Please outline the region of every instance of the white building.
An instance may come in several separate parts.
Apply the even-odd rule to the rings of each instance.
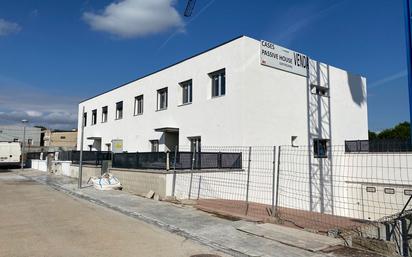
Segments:
[[[130,152],[172,149],[177,145],[190,145],[190,142],[199,142],[203,145],[213,146],[284,145],[322,145],[327,142],[336,145],[343,145],[345,140],[368,139],[368,130],[366,89],[366,78],[310,59],[306,56],[264,41],[259,41],[245,36],[241,36],[203,52],[91,98],[83,101],[79,104],[78,143],[79,148],[83,106],[85,111],[84,149],[107,150],[114,146],[113,142],[124,151]]]

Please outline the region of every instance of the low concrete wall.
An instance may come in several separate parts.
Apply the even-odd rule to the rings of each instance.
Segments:
[[[82,180],[83,184],[87,182],[89,178],[95,176],[97,177],[101,175],[101,168],[100,166],[88,165],[83,165],[82,168]],[[67,176],[71,177],[78,178],[79,174],[79,165],[75,164],[71,164],[70,166],[70,170]]]
[[[61,175],[70,176],[70,169],[71,161],[52,161],[51,167],[50,171],[53,173],[59,174]]]
[[[166,194],[166,176],[169,174],[159,172],[144,170],[118,169],[120,168],[110,168],[108,171],[118,178],[122,185],[124,190],[131,193],[144,196],[151,190],[158,194],[161,198],[165,198]]]
[[[45,160],[31,160],[31,168],[34,169],[35,169],[46,172],[47,170],[47,161]]]

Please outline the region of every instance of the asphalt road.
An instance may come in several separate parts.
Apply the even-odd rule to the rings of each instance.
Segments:
[[[216,254],[221,257],[225,255],[197,243],[114,211],[68,195],[32,181],[5,170],[0,170],[0,256],[87,256],[132,256],[153,257],[157,256],[186,257],[198,254]]]

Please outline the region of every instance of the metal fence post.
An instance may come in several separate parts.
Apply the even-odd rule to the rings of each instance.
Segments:
[[[201,186],[202,176],[200,176],[199,179],[198,189],[197,200],[199,200],[200,196]]]
[[[173,197],[175,196],[175,192],[176,176],[176,168],[177,154],[178,148],[176,145],[175,150],[174,158],[173,167],[173,174],[172,191],[172,195]]]
[[[249,189],[250,175],[250,171],[251,155],[251,148],[253,147],[249,147],[248,158],[247,175],[246,193],[246,215],[247,215],[249,207]]]
[[[275,186],[276,180],[275,182],[276,172],[276,146],[274,146],[273,149],[273,155],[272,172],[272,203],[271,207],[272,213],[271,211],[271,216],[274,216],[275,212],[275,203],[274,205],[275,199]]]
[[[190,180],[189,191],[188,195],[188,199],[192,198],[191,197],[191,193],[193,180],[193,171],[196,159],[196,149],[193,150],[192,159],[191,171]]]
[[[278,212],[279,212],[278,208],[279,204],[279,191],[280,167],[280,162],[281,150],[281,146],[278,146],[278,151],[277,166],[277,170],[276,187],[276,197],[275,206],[276,216],[278,216]]]

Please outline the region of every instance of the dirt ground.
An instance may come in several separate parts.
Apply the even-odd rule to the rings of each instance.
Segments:
[[[168,256],[182,256],[186,257],[198,254],[217,254],[217,256],[226,256],[207,247],[192,241],[116,212],[70,196],[3,170],[0,174],[0,256],[143,256]]]

